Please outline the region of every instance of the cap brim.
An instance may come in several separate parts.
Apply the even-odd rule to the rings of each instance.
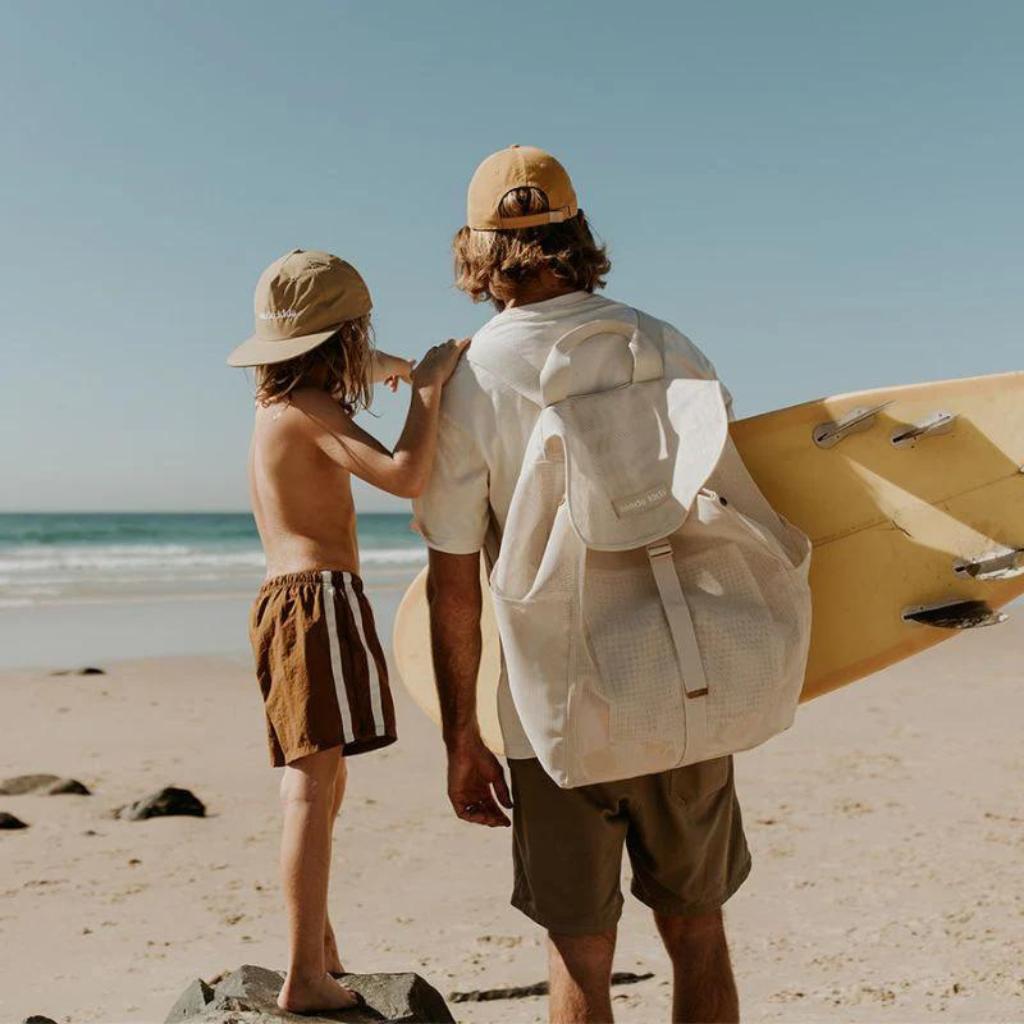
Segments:
[[[232,352],[227,359],[227,365],[234,367],[247,367],[274,364],[305,354],[335,335],[340,330],[340,325],[329,330],[293,338],[277,340],[270,340],[254,335],[249,337]]]

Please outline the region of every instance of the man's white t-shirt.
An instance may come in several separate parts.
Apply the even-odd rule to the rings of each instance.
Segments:
[[[537,303],[514,307],[497,314],[475,334],[470,347],[444,390],[436,457],[428,487],[413,504],[417,521],[429,548],[452,554],[485,553],[490,565],[495,561],[526,448],[541,408],[477,363],[473,357],[491,346],[510,347],[539,374],[554,343],[578,325],[606,319],[636,322],[633,308],[604,297],[579,291]],[[662,329],[666,377],[716,379],[714,366],[692,342],[668,323],[658,321]],[[610,335],[587,342],[587,364],[598,368],[595,389],[610,388],[630,379],[631,357],[620,336]],[[510,759],[535,757],[515,710],[504,670],[498,692],[498,708],[506,754]],[[731,399],[723,386],[731,416]]]

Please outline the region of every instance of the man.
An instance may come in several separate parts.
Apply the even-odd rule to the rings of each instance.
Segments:
[[[541,409],[480,365],[491,345],[513,352],[522,372],[539,372],[554,343],[572,328],[599,319],[633,320],[631,308],[596,295],[611,267],[604,248],[594,240],[565,169],[551,155],[529,147],[511,147],[490,156],[479,166],[469,186],[467,223],[454,238],[456,281],[476,301],[490,300],[499,312],[477,334],[443,396],[438,451],[432,476],[415,509],[430,550],[430,596],[433,649],[449,764],[448,792],[458,817],[491,827],[511,824],[502,808],[514,809],[514,905],[549,931],[551,1019],[559,1024],[611,1021],[610,975],[621,907],[620,876],[623,848],[628,849],[633,875],[632,893],[651,908],[675,971],[673,1021],[737,1021],[738,1004],[720,908],[744,880],[751,866],[734,789],[731,757],[614,783],[561,790],[543,771],[524,732],[503,676],[499,691],[499,711],[512,785],[511,798],[500,763],[481,741],[474,699],[480,658],[480,551],[494,564],[527,443]],[[715,378],[713,366],[681,333],[662,323],[665,363],[677,377]],[[609,344],[599,352],[603,388],[629,379],[630,360],[621,340],[610,336],[589,345]]]

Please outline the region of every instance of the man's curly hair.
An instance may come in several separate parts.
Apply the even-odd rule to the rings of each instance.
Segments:
[[[559,223],[509,230],[474,230],[464,225],[453,238],[455,284],[476,302],[491,301],[499,310],[544,268],[574,288],[589,292],[603,287],[611,266],[605,246],[596,242],[582,209],[573,218]],[[502,217],[516,217],[549,211],[548,198],[542,190],[534,188],[517,188],[504,195],[499,208]]]

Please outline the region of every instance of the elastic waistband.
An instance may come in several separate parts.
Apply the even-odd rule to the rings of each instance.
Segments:
[[[363,582],[359,575],[348,571],[326,569],[322,570],[309,570],[275,576],[265,581],[261,586],[260,594],[273,590],[294,586],[322,585],[329,582],[335,586],[349,585],[359,592],[363,590]]]

